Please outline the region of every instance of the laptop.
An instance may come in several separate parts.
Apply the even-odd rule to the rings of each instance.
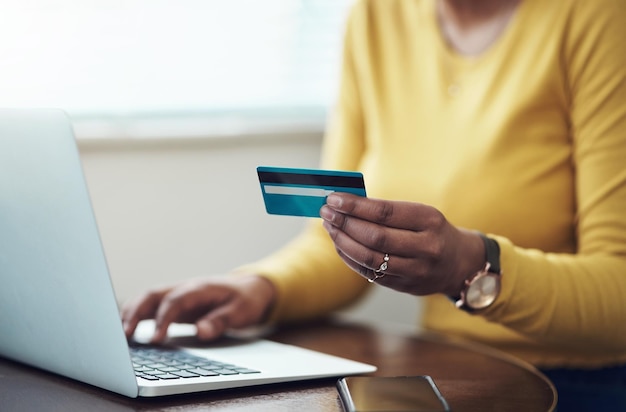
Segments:
[[[194,334],[192,330],[182,331],[174,348],[154,348],[142,345],[132,350],[147,356],[147,360],[131,360],[131,349],[124,334],[116,300],[83,172],[70,119],[63,111],[52,109],[0,109],[0,356],[39,368],[130,397],[150,397],[275,383],[363,374],[375,371],[375,366],[264,339],[224,339],[201,345],[196,341],[180,338]],[[151,322],[142,322],[137,333],[139,342],[151,334]],[[205,363],[205,357],[214,363]],[[154,353],[158,349],[165,353]]]

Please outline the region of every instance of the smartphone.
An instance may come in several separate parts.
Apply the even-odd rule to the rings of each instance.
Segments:
[[[385,377],[355,376],[338,379],[337,387],[343,407],[346,412],[398,412],[405,411],[420,412],[445,412],[450,411],[449,406],[437,387],[433,379],[429,375],[407,376]]]

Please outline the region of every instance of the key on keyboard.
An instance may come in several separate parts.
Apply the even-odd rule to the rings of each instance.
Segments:
[[[191,378],[209,376],[246,374],[259,373],[259,371],[242,367],[232,364],[215,361],[178,350],[172,349],[140,345],[142,346],[130,346],[131,357],[136,376],[149,380]]]

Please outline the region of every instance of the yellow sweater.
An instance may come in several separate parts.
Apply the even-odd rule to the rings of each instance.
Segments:
[[[327,133],[321,167],[363,171],[369,197],[427,203],[440,209],[453,224],[486,232],[500,241],[503,291],[493,306],[476,316],[460,311],[441,295],[427,297],[423,324],[426,328],[492,345],[540,366],[595,366],[626,362],[626,1],[617,0],[523,0],[503,35],[480,57],[466,58],[449,49],[439,33],[433,0],[362,0],[355,5],[348,21],[339,101]],[[338,257],[320,220],[313,220],[301,236],[276,253],[244,269],[269,276],[277,286],[280,298],[273,315],[274,320],[296,320],[317,316],[355,301],[370,284],[347,268]]]

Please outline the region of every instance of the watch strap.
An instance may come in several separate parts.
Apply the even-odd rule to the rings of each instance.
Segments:
[[[485,249],[485,254],[486,262],[489,262],[490,266],[489,271],[494,273],[501,274],[500,261],[500,248],[498,243],[494,240],[481,233],[478,233],[483,241]]]

